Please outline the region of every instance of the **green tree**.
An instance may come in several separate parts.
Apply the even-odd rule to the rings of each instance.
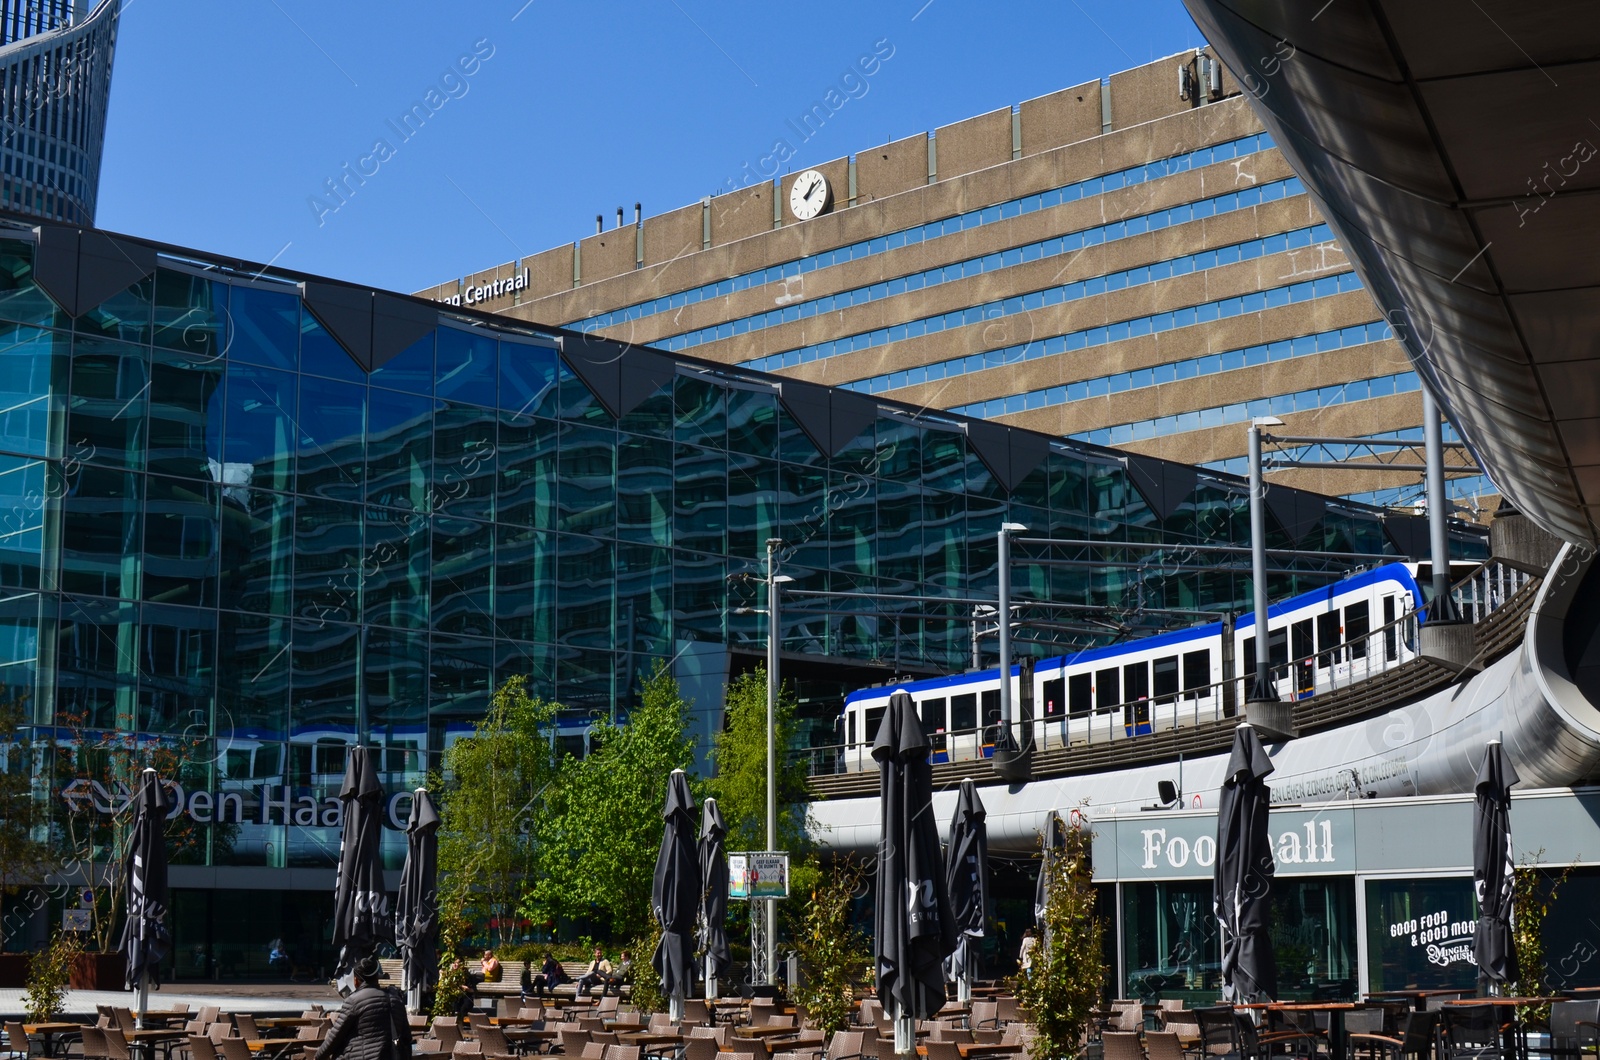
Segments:
[[[1104,979],[1102,940],[1103,925],[1096,914],[1094,892],[1091,883],[1090,850],[1093,834],[1082,828],[1066,828],[1063,845],[1044,862],[1050,886],[1042,926],[1044,936],[1034,957],[1032,974],[1022,979],[1018,992],[1022,1002],[1033,1014],[1038,1033],[1030,1049],[1033,1060],[1071,1060],[1079,1055],[1090,1013],[1098,1001]]]
[[[35,779],[45,772],[45,749],[20,733],[26,712],[23,702],[12,701],[0,704],[0,952],[5,949],[11,935],[10,922],[5,917],[5,898],[25,885],[42,883],[47,875],[60,864],[48,840],[48,808],[35,792]]]
[[[802,983],[797,998],[817,1027],[829,1035],[848,1026],[854,1011],[855,988],[866,981],[873,965],[869,938],[859,930],[854,912],[855,901],[866,885],[863,866],[846,857],[826,869],[812,862],[816,883],[804,901],[794,939],[803,970]],[[790,903],[801,903],[799,894],[791,895]]]
[[[560,773],[553,748],[558,705],[529,694],[523,677],[512,677],[495,692],[488,711],[471,735],[457,740],[444,752],[444,783],[434,783],[440,794],[439,862],[441,902],[461,910],[469,901],[485,903],[499,911],[498,921],[504,925],[536,869],[537,850],[529,835]]]
[[[716,798],[727,830],[727,850],[766,850],[767,679],[765,667],[759,667],[733,680],[725,690],[725,726],[715,737],[712,754],[714,774],[707,784],[708,793]],[[780,692],[774,716],[774,741],[777,753],[778,848],[798,854],[808,851],[806,768],[803,761],[793,760],[785,753],[795,733],[795,701],[792,689],[784,687]]]
[[[653,871],[663,831],[662,810],[671,771],[692,766],[694,746],[687,730],[687,705],[671,672],[661,663],[646,682],[640,704],[621,725],[600,720],[591,731],[591,752],[584,760],[566,759],[544,809],[533,821],[539,869],[523,902],[522,913],[538,921],[554,916],[592,917],[609,924],[612,939],[633,939],[647,933],[651,919],[650,900]],[[649,960],[649,954],[638,954],[637,960]]]

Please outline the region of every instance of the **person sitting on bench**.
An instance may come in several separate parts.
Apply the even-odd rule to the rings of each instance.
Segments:
[[[601,948],[597,946],[594,950],[593,959],[585,971],[576,982],[576,992],[579,997],[586,996],[593,986],[602,984],[613,971],[611,962],[605,958]]]
[[[620,998],[621,987],[631,981],[632,967],[632,962],[627,951],[623,950],[620,954],[620,960],[610,973],[604,976],[603,982],[602,997],[614,989]]]
[[[564,969],[551,952],[547,951],[539,972],[529,976],[528,967],[524,968],[523,994],[539,997],[546,996],[554,996],[555,988],[569,981]]]

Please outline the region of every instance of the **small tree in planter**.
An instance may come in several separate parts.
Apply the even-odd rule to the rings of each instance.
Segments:
[[[1018,992],[1021,1001],[1030,1011],[1038,1032],[1029,1051],[1034,1060],[1070,1060],[1079,1056],[1089,1019],[1101,992],[1105,971],[1102,959],[1102,924],[1096,914],[1089,856],[1093,833],[1079,827],[1065,828],[1063,844],[1047,854],[1042,871],[1047,872],[1049,893],[1042,924],[1043,938],[1035,954],[1032,973],[1021,980]]]
[[[69,931],[57,931],[49,945],[31,956],[25,996],[25,1010],[32,1023],[49,1023],[61,1010],[66,998],[72,966],[82,950],[82,938],[80,933]]]
[[[863,884],[863,869],[852,859],[842,859],[825,871],[811,865],[818,879],[803,907],[795,942],[803,970],[802,986],[793,993],[815,1026],[830,1036],[848,1025],[853,1011],[855,986],[866,981],[872,963],[869,939],[856,928],[852,905]]]

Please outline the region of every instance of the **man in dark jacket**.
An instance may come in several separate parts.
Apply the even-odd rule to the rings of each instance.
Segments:
[[[344,1002],[325,1040],[316,1052],[315,1060],[411,1060],[411,1040],[404,1002],[399,992],[379,986],[384,973],[376,957],[366,957],[356,962],[353,970],[357,988]]]

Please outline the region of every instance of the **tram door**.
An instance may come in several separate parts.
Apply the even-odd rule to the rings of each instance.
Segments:
[[[1315,661],[1312,657],[1315,650],[1313,638],[1313,620],[1307,619],[1294,623],[1291,627],[1290,659],[1293,660],[1292,667],[1295,695],[1296,699],[1308,696],[1314,691],[1315,673]]]

